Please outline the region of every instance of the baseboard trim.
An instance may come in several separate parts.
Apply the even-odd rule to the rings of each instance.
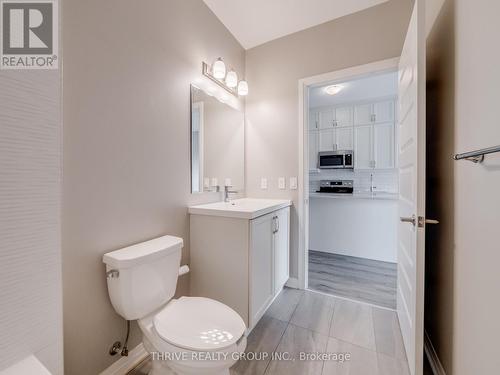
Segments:
[[[133,369],[141,362],[148,357],[149,353],[147,352],[142,343],[136,346],[136,347],[129,351],[129,355],[126,357],[122,357],[115,362],[109,367],[99,374],[101,375],[124,375]]]
[[[447,375],[441,363],[430,338],[426,331],[424,333],[424,350],[434,375]]]
[[[299,282],[298,278],[291,278],[293,277],[289,278],[285,285],[288,287],[296,289],[300,289]]]

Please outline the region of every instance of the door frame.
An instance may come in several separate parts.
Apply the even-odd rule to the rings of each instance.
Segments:
[[[369,76],[391,71],[398,71],[399,57],[396,57],[356,66],[309,77],[303,78],[298,81],[298,131],[299,165],[298,190],[298,224],[299,228],[298,243],[298,287],[301,289],[308,289],[308,254],[309,232],[309,148],[308,136],[309,128],[308,124],[309,114],[309,90],[313,87],[329,83],[333,84],[352,79]]]

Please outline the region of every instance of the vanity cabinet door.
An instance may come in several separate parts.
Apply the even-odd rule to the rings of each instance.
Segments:
[[[279,293],[289,278],[289,232],[290,212],[290,208],[288,207],[275,212],[274,247],[274,292],[275,294]]]
[[[250,285],[249,298],[250,322],[249,327],[253,327],[262,316],[272,300],[274,295],[273,271],[274,225],[274,218],[276,214],[273,212],[250,221],[250,263],[249,267],[250,271]]]

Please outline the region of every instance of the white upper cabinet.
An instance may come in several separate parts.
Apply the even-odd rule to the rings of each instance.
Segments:
[[[309,114],[309,130],[318,130],[319,128],[319,114],[317,111],[313,111],[311,110]]]
[[[351,127],[342,127],[335,130],[335,141],[338,150],[353,150],[353,128]]]
[[[324,129],[319,132],[319,151],[332,151],[336,149],[335,143],[336,145],[335,130],[333,129]]]
[[[386,169],[395,168],[396,164],[395,157],[395,99],[378,99],[371,102],[310,110],[309,121],[309,171],[317,171],[317,152],[343,150],[354,150],[354,165],[356,169]]]
[[[372,146],[373,144],[372,127],[371,125],[367,125],[363,126],[359,126],[354,128],[354,166],[357,169],[368,169],[373,168],[373,157]]]
[[[380,123],[385,122],[389,122],[394,121],[394,101],[392,100],[383,101],[377,102],[373,104],[373,122]]]
[[[319,128],[322,129],[332,129],[334,126],[334,114],[333,109],[325,109],[327,110],[323,110],[319,111]]]
[[[334,109],[334,123],[335,127],[348,127],[353,125],[353,118],[352,120],[353,115],[352,114],[353,110],[352,106],[345,106],[343,107],[338,107]]]
[[[394,156],[395,152],[394,141],[394,124],[395,123],[391,122],[376,124],[373,126],[374,152],[374,168],[385,169],[390,168],[394,168],[395,160]]]
[[[317,165],[319,148],[319,132],[317,131],[310,131],[309,134],[309,169],[310,171],[314,171],[317,169]]]
[[[369,104],[365,104],[355,105],[354,108],[354,124],[357,125],[361,125],[368,124],[372,123],[373,117],[373,106],[370,102]]]

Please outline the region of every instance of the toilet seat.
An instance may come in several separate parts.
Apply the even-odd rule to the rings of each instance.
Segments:
[[[217,301],[202,297],[183,297],[173,300],[153,317],[153,327],[160,338],[177,347],[193,351],[217,351],[232,346],[243,336],[246,328],[242,318],[231,308]]]

